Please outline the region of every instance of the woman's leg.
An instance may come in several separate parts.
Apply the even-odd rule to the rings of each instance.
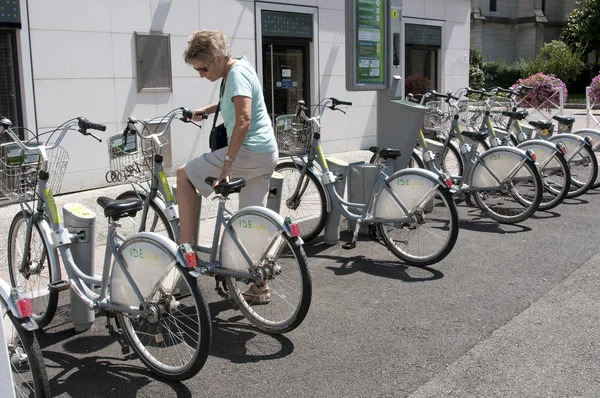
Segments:
[[[197,218],[198,206],[197,191],[187,175],[183,166],[177,169],[177,200],[180,216],[180,243],[189,243],[193,245],[197,242],[193,242],[196,236],[196,228],[195,221]]]

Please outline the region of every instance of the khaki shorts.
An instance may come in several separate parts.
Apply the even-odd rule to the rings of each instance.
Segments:
[[[246,179],[246,185],[239,194],[239,209],[254,205],[266,207],[270,179],[278,161],[278,152],[260,153],[251,151],[242,146],[235,159],[232,166],[231,179],[242,178]],[[228,148],[226,147],[213,152],[207,153],[190,161],[183,166],[186,174],[194,186],[204,197],[208,197],[213,191],[212,187],[205,182],[206,177],[219,177]]]

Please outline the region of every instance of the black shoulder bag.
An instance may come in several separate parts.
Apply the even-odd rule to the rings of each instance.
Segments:
[[[222,81],[220,90],[219,101],[215,113],[213,121],[213,126],[210,133],[209,138],[209,146],[212,152],[225,147],[228,145],[227,138],[227,132],[225,127],[223,123],[217,126],[216,124],[220,109],[221,100],[223,89],[223,83]]]

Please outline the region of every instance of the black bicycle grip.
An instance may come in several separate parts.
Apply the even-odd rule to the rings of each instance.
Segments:
[[[80,128],[87,129],[91,129],[100,131],[104,131],[106,130],[106,126],[104,125],[93,123],[88,120],[88,119],[81,117],[79,118],[78,119],[79,123],[78,123]]]
[[[352,102],[348,101],[345,101],[337,100],[337,104],[339,105],[343,105],[352,106]]]

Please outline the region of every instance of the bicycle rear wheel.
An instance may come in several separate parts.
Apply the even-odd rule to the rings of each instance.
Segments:
[[[14,316],[7,308],[2,300],[0,300],[0,312],[3,324],[5,337],[5,348],[7,352],[11,370],[15,397],[19,398],[32,397],[51,397],[48,377],[40,346],[34,332],[24,329]]]
[[[227,285],[230,296],[239,306],[240,310],[249,321],[262,331],[273,334],[287,333],[300,325],[304,319],[309,309],[312,295],[312,283],[306,256],[302,246],[298,245],[294,238],[290,238],[283,229],[280,221],[252,208],[244,208],[234,215],[228,223],[240,245],[245,251],[256,268],[250,270],[244,257],[231,236],[225,230],[221,243],[221,266],[226,269],[231,269],[242,272],[261,272],[265,277],[270,298],[252,293],[253,285],[252,281],[227,277]]]
[[[483,190],[473,192],[473,196],[477,204],[487,216],[498,222],[503,223],[512,224],[524,221],[532,215],[538,209],[542,196],[542,183],[540,175],[533,161],[526,160],[522,167],[513,178],[506,181],[497,189]]]
[[[55,315],[58,301],[58,292],[49,290],[49,284],[55,280],[50,262],[47,242],[43,238],[40,228],[37,223],[33,226],[30,246],[26,249],[25,242],[27,224],[31,219],[31,214],[26,211],[26,219],[22,212],[18,212],[14,217],[11,223],[8,235],[8,266],[12,287],[22,286],[31,301],[33,308],[33,317],[40,328],[49,324]],[[20,269],[24,258],[26,258],[24,269]]]
[[[395,174],[387,180],[392,192],[386,191],[382,186],[375,207],[375,216],[379,218],[397,219],[406,218],[405,222],[385,222],[377,224],[378,233],[382,238],[392,253],[406,263],[415,266],[426,266],[440,261],[446,257],[454,247],[458,234],[458,215],[456,206],[449,191],[441,186],[435,181],[421,175],[405,174]],[[408,209],[408,214],[403,211],[398,202],[402,203]],[[428,200],[422,201],[429,196]]]
[[[281,163],[277,165],[275,171],[283,175],[283,183],[281,195],[280,215],[284,217],[291,217],[293,221],[299,225],[302,239],[306,242],[313,240],[320,234],[325,225],[327,214],[327,204],[326,195],[323,187],[318,178],[312,170],[308,170],[302,178],[301,173],[301,165],[291,161]],[[292,197],[297,187],[299,187],[297,197]]]
[[[189,275],[177,262],[174,251],[154,240],[146,237],[135,236],[126,240],[119,249],[132,276],[144,296],[149,314],[143,317],[133,317],[123,313],[117,313],[121,326],[131,345],[144,364],[155,374],[165,379],[180,381],[192,377],[200,371],[207,359],[211,342],[211,323],[209,309],[195,278]],[[120,268],[116,264],[113,268],[111,287],[111,300],[119,304],[137,307],[140,303],[134,295],[129,284],[125,282]]]
[[[164,213],[154,201],[150,201],[146,220],[144,224],[142,222],[142,211],[138,212],[135,217],[126,217],[121,219],[119,231],[125,236],[130,236],[138,232],[156,232],[174,241],[174,233]],[[146,194],[133,191],[126,191],[118,196],[116,199],[139,199],[145,202],[146,198]]]

